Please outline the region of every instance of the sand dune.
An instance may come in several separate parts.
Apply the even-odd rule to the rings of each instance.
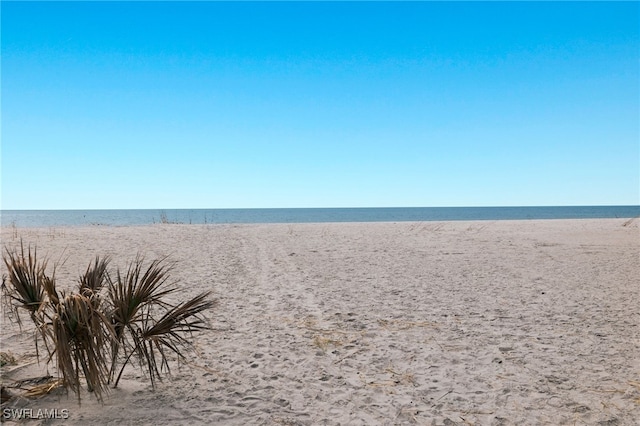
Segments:
[[[640,417],[640,239],[637,220],[602,219],[592,220],[254,225],[159,225],[136,227],[90,227],[46,229],[2,229],[2,243],[11,248],[22,238],[54,261],[64,260],[57,272],[59,283],[75,279],[96,255],[111,255],[114,265],[125,266],[139,251],[149,259],[167,255],[178,264],[172,276],[180,281],[186,298],[211,288],[220,304],[208,314],[213,330],[196,335],[198,351],[186,365],[173,364],[172,373],[152,392],[150,382],[138,370],[126,370],[120,385],[101,404],[85,393],[80,407],[73,395],[51,394],[41,399],[13,402],[13,407],[68,409],[66,424],[328,424],[518,425],[567,424],[634,425]],[[5,381],[46,374],[45,364],[37,365],[30,336],[3,318],[2,351],[11,351],[19,365],[5,369]]]

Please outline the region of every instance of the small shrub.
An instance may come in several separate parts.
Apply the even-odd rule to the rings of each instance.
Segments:
[[[145,267],[144,259],[139,256],[130,264],[125,275],[118,268],[113,279],[108,271],[109,259],[97,257],[78,281],[76,290],[68,294],[57,292],[55,275],[46,275],[47,260],[39,261],[36,252],[29,247],[26,254],[22,243],[19,251],[6,249],[3,259],[9,273],[2,283],[3,300],[20,326],[20,312],[27,312],[35,325],[34,341],[37,352],[39,338],[43,340],[48,353],[47,363],[55,359],[64,388],[73,390],[80,400],[81,374],[85,379],[88,389],[100,400],[110,384],[117,385],[125,368],[135,356],[141,368],[146,370],[154,387],[156,379],[160,379],[162,371],[169,371],[167,350],[184,359],[186,352],[193,348],[187,335],[193,332],[209,328],[202,313],[214,306],[208,291],[182,303],[170,303],[167,299],[179,290],[174,283],[169,283],[169,273],[172,269],[165,259],[155,260]]]

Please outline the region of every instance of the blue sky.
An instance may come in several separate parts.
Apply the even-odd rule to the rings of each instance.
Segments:
[[[429,2],[394,3],[104,2],[1,2],[2,89],[2,209],[326,207],[565,205],[640,204],[640,11],[638,2],[613,3]]]

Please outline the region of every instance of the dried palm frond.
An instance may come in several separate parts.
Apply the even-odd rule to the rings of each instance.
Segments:
[[[46,375],[44,376],[40,376],[27,378],[15,381],[8,387],[12,388],[25,390],[30,388],[28,386],[40,385],[52,381],[54,378],[50,375]]]
[[[89,290],[95,294],[99,293],[107,280],[107,268],[110,261],[108,257],[101,259],[97,256],[94,263],[89,265],[86,271],[79,279],[79,290],[80,294],[85,294],[86,290]]]
[[[63,387],[63,379],[53,379],[53,378],[47,382],[40,384],[28,389],[28,390],[20,396],[27,398],[37,398],[47,394],[58,388]]]
[[[52,318],[52,325],[58,368],[63,377],[65,387],[70,388],[80,397],[80,368],[82,368],[89,390],[95,391],[97,399],[102,400],[102,395],[107,389],[108,376],[107,359],[104,349],[110,337],[109,333],[112,329],[108,319],[96,306],[95,300],[80,294],[71,294],[61,299]]]
[[[19,313],[19,309],[23,309],[29,312],[32,320],[38,325],[37,314],[41,307],[45,301],[44,280],[46,277],[45,271],[47,264],[46,260],[38,262],[36,248],[32,253],[30,245],[26,255],[22,241],[21,243],[21,249],[19,253],[17,250],[11,251],[7,248],[3,259],[8,271],[8,286],[6,281],[3,282],[3,292],[10,309],[15,313],[17,322],[21,326]]]
[[[3,278],[2,288],[3,298],[7,311],[11,313],[20,327],[22,326],[20,311],[26,310],[35,326],[34,339],[36,354],[39,359],[39,336],[42,336],[47,351],[51,354],[48,342],[47,317],[46,309],[50,305],[46,295],[51,291],[55,294],[55,267],[51,278],[46,274],[47,260],[39,260],[36,248],[32,253],[31,246],[28,246],[26,254],[23,242],[21,240],[20,251],[16,249],[10,251],[6,246],[3,259],[8,271],[8,279]]]
[[[56,289],[55,277],[51,277],[45,276],[42,281],[42,284],[50,304],[56,306],[59,302],[59,295]]]
[[[124,277],[117,269],[115,281],[107,275],[109,301],[111,305],[109,316],[114,329],[116,338],[112,345],[112,360],[110,372],[110,378],[115,372],[119,348],[124,346],[125,353],[128,345],[131,351],[135,344],[127,342],[126,331],[132,336],[137,334],[143,320],[149,316],[151,311],[157,307],[172,307],[162,299],[176,290],[176,287],[167,284],[169,271],[173,268],[164,262],[164,258],[151,262],[147,268],[143,269],[144,259],[139,255],[130,265]],[[125,358],[125,366],[129,358]]]
[[[109,297],[112,309],[111,315],[114,326],[119,336],[124,328],[142,318],[142,308],[149,304],[167,305],[162,298],[175,291],[175,287],[165,288],[171,266],[163,263],[163,259],[153,261],[143,273],[144,258],[138,256],[130,265],[126,275],[122,276],[118,269],[115,282],[108,275]]]
[[[78,292],[66,295],[56,290],[55,266],[51,277],[45,274],[47,262],[38,260],[36,251],[26,250],[21,243],[21,251],[7,249],[3,259],[9,274],[2,277],[2,291],[4,299],[19,320],[19,310],[27,310],[36,327],[36,354],[38,347],[38,336],[42,336],[49,354],[48,363],[55,359],[61,379],[38,388],[34,393],[47,392],[61,384],[76,393],[80,402],[81,375],[85,378],[88,389],[100,400],[108,389],[107,385],[113,379],[119,359],[123,359],[114,387],[118,384],[124,369],[132,357],[137,358],[142,369],[147,369],[153,386],[163,370],[169,370],[166,351],[172,352],[184,360],[184,351],[194,348],[187,337],[187,333],[208,328],[201,313],[215,304],[207,299],[209,293],[204,293],[176,306],[166,299],[178,290],[174,283],[169,283],[169,273],[173,266],[165,262],[165,258],[153,261],[146,267],[142,256],[137,256],[124,275],[118,269],[114,280],[108,272],[109,258],[96,258],[79,279]],[[107,289],[107,297],[101,297],[103,288]]]
[[[184,359],[184,350],[192,349],[193,345],[185,334],[198,330],[208,329],[205,319],[201,316],[202,312],[214,306],[214,302],[207,299],[210,293],[205,292],[166,311],[160,319],[155,320],[149,315],[145,316],[142,322],[140,330],[132,336],[135,343],[134,348],[125,361],[115,382],[114,387],[116,386],[128,361],[134,352],[141,362],[145,363],[153,386],[155,386],[155,379],[160,377],[160,370],[169,370],[165,349],[172,351],[180,358]],[[158,368],[158,361],[156,357],[156,351],[160,358],[160,368]]]

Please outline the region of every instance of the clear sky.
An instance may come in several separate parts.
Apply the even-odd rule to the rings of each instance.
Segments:
[[[638,2],[612,3],[490,3],[430,2],[392,3],[104,2],[38,3],[1,1],[2,209],[462,206],[640,204],[640,7]]]

